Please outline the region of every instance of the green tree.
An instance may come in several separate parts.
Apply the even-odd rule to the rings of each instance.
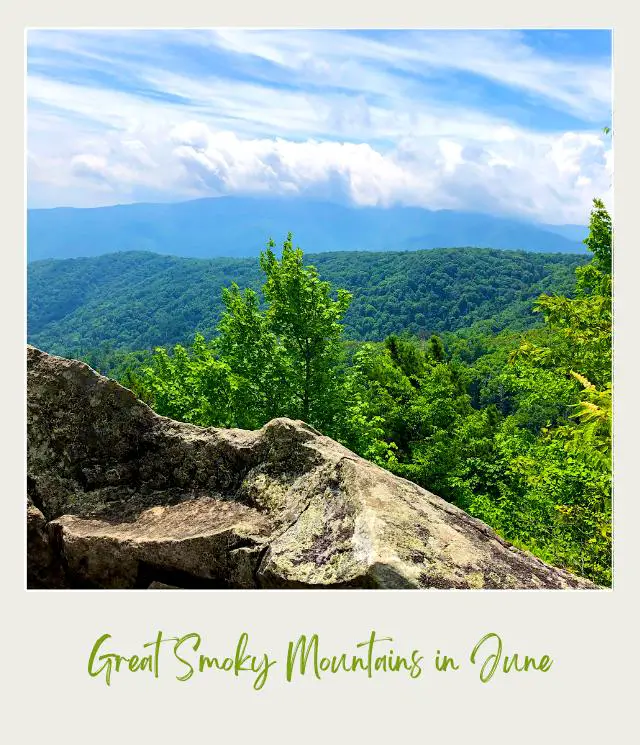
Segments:
[[[341,289],[333,299],[330,283],[321,280],[315,267],[305,265],[302,249],[294,248],[289,234],[279,259],[275,256],[273,240],[261,255],[260,264],[266,276],[262,291],[267,307],[262,310],[258,294],[250,288],[243,291],[234,283],[222,290],[224,311],[217,327],[218,336],[210,342],[198,333],[189,349],[177,344],[170,353],[164,348],[156,349],[151,364],[143,370],[143,393],[160,414],[207,426],[234,426],[256,429],[276,416],[301,418],[331,433],[337,431],[337,418],[344,406],[345,389],[340,381],[343,361],[342,320],[352,296]]]
[[[537,301],[536,310],[543,313],[546,323],[552,335],[548,351],[549,360],[557,368],[563,369],[564,374],[568,376],[571,370],[577,371],[596,385],[604,385],[611,380],[612,320],[612,279],[611,275],[612,237],[611,219],[602,202],[596,199],[591,213],[589,237],[584,242],[594,252],[591,263],[576,269],[576,297],[542,295]]]
[[[428,355],[438,362],[441,362],[445,360],[445,351],[444,346],[442,340],[440,336],[433,334],[429,340],[428,345]]]
[[[260,264],[266,276],[263,293],[267,302],[266,325],[277,338],[283,351],[299,415],[302,419],[320,426],[331,423],[335,413],[336,375],[341,359],[342,320],[351,302],[351,293],[341,289],[337,291],[337,298],[333,299],[330,282],[321,280],[315,266],[305,266],[302,249],[293,247],[291,233],[283,243],[280,260],[274,254],[275,243],[271,240],[266,251],[260,255]]]
[[[257,293],[249,288],[242,292],[234,282],[229,288],[223,288],[222,293],[225,310],[218,326],[219,335],[216,346],[220,359],[228,367],[235,426],[251,429],[258,428],[274,417],[290,413],[291,392],[287,372],[287,361],[282,346],[269,326],[266,316],[261,310]]]
[[[611,218],[601,199],[593,199],[593,207],[590,218],[589,233],[584,242],[587,247],[594,255],[594,260],[598,269],[607,274],[611,274],[612,258],[612,223]]]

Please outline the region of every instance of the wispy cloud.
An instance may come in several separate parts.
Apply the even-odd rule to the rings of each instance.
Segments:
[[[553,222],[584,221],[592,195],[607,195],[610,182],[610,144],[598,132],[610,117],[610,54],[607,35],[571,31],[571,45],[544,32],[420,32],[255,31],[223,30],[123,32],[31,31],[29,38],[29,192],[31,205],[50,206],[63,203],[87,205],[151,199],[172,199],[211,194],[277,192],[337,198],[360,204],[415,204],[434,208],[449,207],[525,215]]]
[[[405,93],[411,92],[398,76],[398,72],[408,72],[427,82],[450,71],[457,71],[482,77],[540,99],[557,108],[597,122],[610,105],[610,65],[567,58],[545,57],[526,44],[522,34],[515,32],[410,31],[390,33],[382,41],[350,36],[345,43],[341,34],[306,32],[283,37],[281,32],[262,31],[226,30],[213,32],[215,39],[220,46],[240,54],[258,57],[294,72],[303,80],[357,91],[363,89],[386,96],[392,95],[394,87],[400,84]]]

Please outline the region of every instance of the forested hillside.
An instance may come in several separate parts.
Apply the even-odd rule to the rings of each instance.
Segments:
[[[33,262],[28,268],[28,340],[51,354],[77,355],[101,348],[140,350],[190,341],[195,331],[212,336],[223,312],[222,288],[232,283],[258,290],[263,281],[256,259],[186,259],[141,252],[130,252],[90,258]],[[574,270],[588,261],[588,256],[501,251],[486,249],[459,248],[397,253],[346,252],[304,256],[333,286],[347,289],[354,296],[344,318],[345,339],[369,341],[381,340],[393,333],[407,332],[419,338],[467,327],[479,321],[487,331],[529,328],[540,320],[532,312],[532,301],[542,293],[571,294],[575,283]]]

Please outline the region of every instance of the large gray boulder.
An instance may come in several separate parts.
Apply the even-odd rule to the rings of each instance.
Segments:
[[[122,588],[177,587],[288,588],[594,588],[594,584],[549,565],[501,540],[489,527],[431,493],[368,462],[301,422],[276,418],[257,431],[197,427],[158,416],[128,390],[80,362],[59,358],[28,346],[28,586]]]

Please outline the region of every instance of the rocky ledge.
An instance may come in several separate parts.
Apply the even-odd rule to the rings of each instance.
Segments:
[[[158,416],[128,390],[80,362],[52,356],[28,346],[27,582],[30,588],[488,588],[594,588],[590,582],[549,565],[505,542],[483,523],[431,493],[368,462],[299,420],[275,419],[257,431],[197,427]]]

